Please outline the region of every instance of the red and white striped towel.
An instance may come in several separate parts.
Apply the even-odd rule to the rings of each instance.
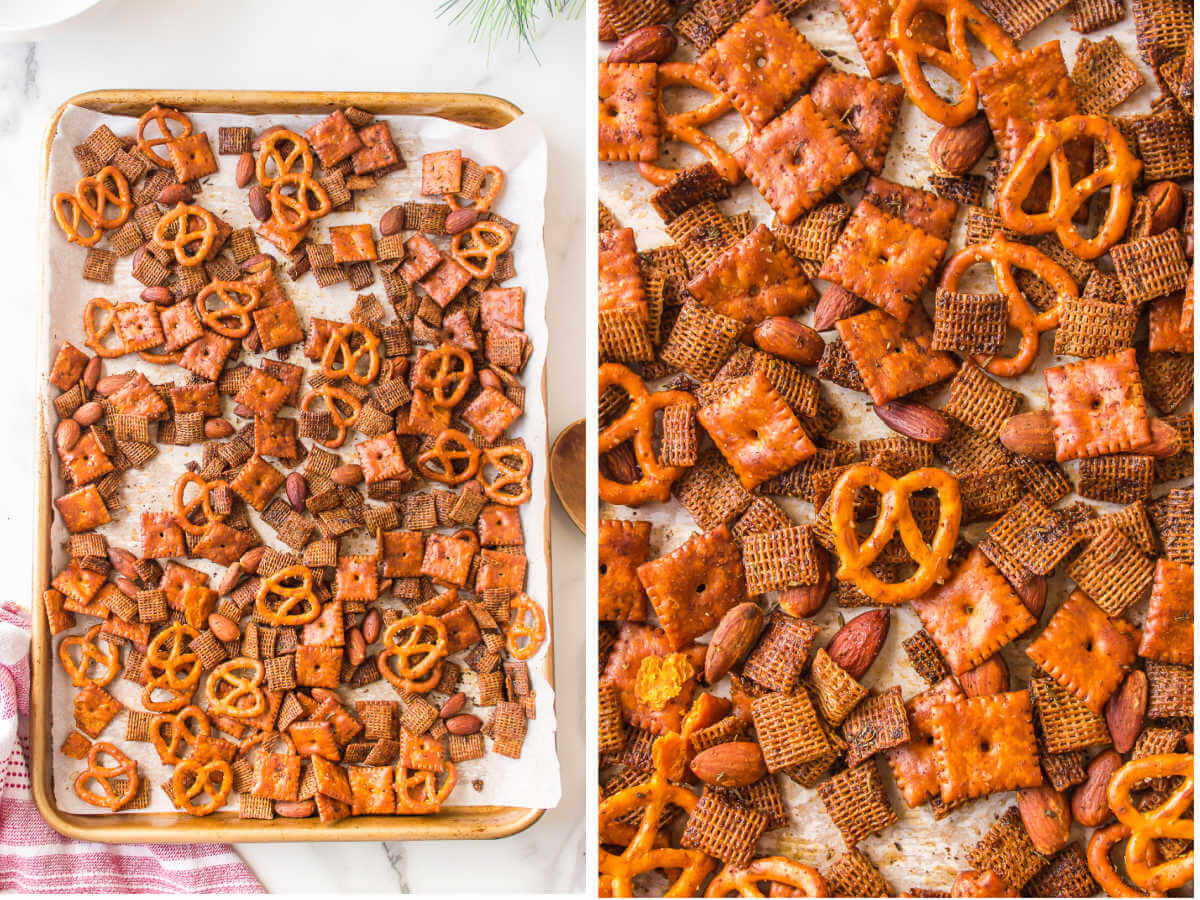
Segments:
[[[30,639],[28,614],[11,604],[0,605],[0,755],[3,783],[0,798],[0,891],[42,893],[260,893],[265,891],[256,877],[230,846],[222,844],[189,844],[110,845],[73,840],[57,833],[42,818],[31,795],[29,760]]]

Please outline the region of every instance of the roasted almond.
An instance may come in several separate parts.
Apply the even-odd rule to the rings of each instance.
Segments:
[[[1141,670],[1134,670],[1129,672],[1121,686],[1108,700],[1105,710],[1105,719],[1116,750],[1123,754],[1132,750],[1142,730],[1148,698],[1148,682],[1146,674]]]
[[[1135,452],[1142,455],[1148,455],[1160,460],[1169,458],[1179,453],[1182,448],[1182,442],[1179,433],[1171,425],[1156,417],[1149,420],[1151,435],[1151,444],[1138,448]]]
[[[444,224],[444,229],[447,234],[452,235],[458,234],[467,230],[477,223],[479,216],[478,212],[472,207],[463,207],[454,210],[448,215]]]
[[[830,566],[827,554],[821,547],[814,547],[814,561],[819,574],[816,584],[787,588],[780,591],[778,597],[780,609],[787,614],[799,618],[811,616],[822,608],[828,597],[831,586]]]
[[[677,38],[670,28],[664,25],[649,25],[626,34],[608,54],[607,63],[657,63],[668,59],[677,47]]]
[[[1018,896],[1002,879],[989,869],[982,870],[968,869],[958,873],[952,885],[950,896],[958,898],[968,898],[972,897],[983,898],[1012,897]]]
[[[95,387],[95,392],[102,397],[107,397],[119,391],[134,374],[130,372],[129,372],[100,377]]]
[[[346,657],[350,664],[354,666],[360,665],[366,659],[366,641],[358,627],[349,630],[345,635],[346,645]]]
[[[447,730],[452,734],[463,736],[473,734],[479,731],[482,727],[482,720],[476,715],[467,713],[453,716],[445,720]]]
[[[135,564],[137,559],[131,552],[120,547],[110,546],[107,553],[109,563],[115,571],[129,579],[137,579],[137,572]]]
[[[156,197],[156,201],[160,204],[172,207],[180,203],[191,203],[194,197],[192,190],[187,183],[174,183],[162,188]]]
[[[887,637],[890,627],[890,609],[875,609],[862,614],[849,621],[835,634],[826,648],[828,655],[855,679],[861,678],[878,656]]]
[[[112,578],[113,583],[123,594],[134,600],[141,589],[134,579],[128,577],[123,575],[117,575]]]
[[[1165,232],[1178,224],[1184,208],[1183,191],[1175,181],[1158,181],[1145,188],[1145,196],[1149,206],[1148,235],[1155,235]]]
[[[226,568],[219,581],[217,587],[218,594],[222,596],[226,596],[232,593],[242,579],[243,571],[240,561],[235,561],[232,565]]]
[[[964,693],[969,697],[985,696],[1008,692],[1010,684],[1009,670],[1001,654],[995,654],[976,667],[959,674],[959,681]]]
[[[824,350],[825,342],[816,331],[794,319],[786,316],[773,316],[765,319],[754,329],[753,336],[756,346],[765,352],[801,366],[813,366],[819,361]]]
[[[160,306],[170,306],[176,301],[173,293],[169,287],[161,286],[148,286],[140,292],[140,296],[142,300]]]
[[[97,401],[89,401],[80,406],[76,411],[72,417],[81,427],[89,427],[99,421],[103,416],[103,406]]]
[[[443,719],[449,719],[460,713],[466,702],[466,694],[460,691],[448,697],[439,710],[439,716]]]
[[[213,439],[219,439],[231,436],[235,430],[233,424],[224,419],[214,417],[206,420],[204,424],[204,433],[206,438]]]
[[[718,624],[706,651],[704,671],[706,681],[710,684],[715,684],[739,662],[757,638],[763,623],[763,612],[754,602],[745,602],[734,607],[727,612]]]
[[[287,477],[285,483],[285,493],[289,503],[296,512],[302,513],[306,510],[305,503],[309,493],[308,483],[304,475],[299,472],[291,472]]]
[[[207,622],[210,629],[214,635],[223,642],[227,642],[235,640],[240,636],[240,630],[237,624],[222,614],[214,613],[208,617]]]
[[[700,752],[691,761],[690,768],[698,779],[708,785],[725,788],[743,787],[754,783],[766,775],[766,766],[758,743],[746,741],[736,741],[718,744]]]
[[[357,464],[349,463],[337,467],[332,470],[329,477],[337,484],[344,486],[353,486],[362,482],[363,478],[363,472],[361,466]]]
[[[79,424],[73,419],[65,419],[60,421],[55,431],[55,445],[60,453],[66,453],[74,447],[82,435],[82,430]]]
[[[313,816],[316,812],[316,802],[312,799],[285,801],[275,801],[272,808],[276,815],[286,818],[307,818]]]
[[[251,574],[257,574],[259,565],[266,551],[266,546],[258,546],[247,551],[241,557],[239,561],[244,571]]]
[[[251,182],[255,175],[255,160],[253,154],[249,152],[240,153],[235,169],[235,184],[240,188],[246,188]]]
[[[258,220],[264,222],[271,218],[271,207],[266,189],[260,184],[255,184],[250,187],[247,197],[249,207],[252,214]]]
[[[1095,757],[1088,766],[1086,780],[1076,787],[1071,799],[1071,811],[1075,821],[1086,827],[1092,828],[1101,826],[1110,819],[1112,815],[1108,799],[1108,785],[1113,775],[1123,763],[1121,755],[1114,749],[1108,748]]]
[[[1046,575],[1034,575],[1020,585],[1014,585],[1014,589],[1024,605],[1035,621],[1039,621],[1045,609],[1048,585]]]
[[[1014,415],[1005,420],[999,435],[999,439],[1003,446],[1018,455],[1041,461],[1055,461],[1055,449],[1053,420],[1049,411],[1035,411]]]
[[[846,318],[855,314],[867,305],[866,300],[835,284],[830,286],[820,297],[814,311],[813,329],[819,332],[831,331],[840,319]]]
[[[1048,785],[1021,789],[1017,793],[1017,804],[1024,826],[1035,849],[1044,856],[1051,856],[1066,846],[1070,839],[1071,816],[1070,807],[1065,795]]]
[[[958,177],[967,174],[991,144],[993,140],[992,130],[985,115],[980,113],[962,125],[941,128],[931,141],[929,148],[930,161],[934,174],[944,177]]]
[[[943,441],[949,436],[949,425],[943,414],[917,401],[902,399],[896,399],[884,404],[872,406],[876,416],[895,432],[921,442],[936,443]]]
[[[368,644],[374,643],[379,637],[382,625],[382,618],[378,609],[372,608],[368,612],[364,618],[361,626],[363,635]]]
[[[381,235],[386,236],[391,236],[399,233],[404,230],[405,220],[405,212],[402,204],[389,208],[380,219],[379,228]]]
[[[80,379],[89,392],[94,390],[101,376],[102,366],[101,358],[99,356],[90,358]]]
[[[240,264],[240,268],[244,271],[248,273],[254,274],[271,269],[274,265],[274,259],[269,254],[261,253],[251,256]]]

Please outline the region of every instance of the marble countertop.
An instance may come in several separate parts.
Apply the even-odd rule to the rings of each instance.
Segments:
[[[0,220],[0,249],[7,341],[0,381],[0,430],[26,436],[35,417],[35,341],[38,290],[37,233],[30,217],[43,214],[37,193],[44,125],[57,106],[76,93],[103,88],[158,88],[474,91],[506,97],[536,119],[546,133],[550,157],[545,238],[550,270],[548,408],[551,437],[583,413],[584,355],[584,168],[588,161],[585,121],[562,111],[577,109],[584,95],[586,46],[582,21],[544,23],[535,44],[536,57],[507,43],[491,50],[466,43],[466,29],[435,17],[440,0],[359,3],[350,17],[312,0],[264,3],[212,0],[197,4],[155,0],[106,0],[78,18],[20,41],[0,44],[0,193],[6,213]],[[552,501],[552,524],[558,740],[563,779],[563,801],[527,831],[502,841],[461,843],[322,843],[302,853],[295,844],[238,845],[240,851],[271,892],[582,892],[584,881],[584,697],[584,541],[556,501]],[[29,597],[34,442],[23,437],[0,445],[0,560],[18,597]]]

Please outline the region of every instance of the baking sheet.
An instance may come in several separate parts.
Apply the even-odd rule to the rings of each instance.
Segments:
[[[899,822],[858,844],[897,892],[912,888],[949,889],[957,872],[970,867],[964,853],[1016,799],[1013,791],[975,800],[936,822],[927,804],[910,810],[901,798],[885,760],[877,761]],[[791,824],[765,834],[758,850],[763,854],[779,853],[823,869],[844,852],[844,843],[815,792],[779,777]],[[654,188],[641,178],[634,163],[600,163],[599,197],[621,224],[636,230],[638,249],[644,251],[671,242],[657,214],[647,202]],[[882,174],[883,178],[928,189],[929,168],[927,147],[939,128],[905,97]],[[814,0],[790,21],[838,69],[867,76],[863,60],[840,12],[837,0]],[[909,604],[894,609],[887,642],[861,683],[876,692],[899,684],[905,701],[928,687],[911,667],[900,643],[922,627]],[[699,530],[686,510],[675,501],[634,509],[601,503],[600,517],[650,520],[652,556],[666,554]],[[822,389],[844,412],[832,438],[861,440],[893,434],[872,412],[868,396],[822,381]],[[1131,17],[1114,26],[1085,36],[1095,43],[1111,33],[1142,73],[1147,84],[1113,112],[1123,115],[1147,111],[1154,93],[1152,73],[1138,55]],[[1027,375],[1001,381],[1025,394],[1025,411],[1046,408],[1043,367],[1055,364],[1052,332],[1042,336],[1040,357]],[[1064,12],[1059,12],[1020,41],[1022,51],[1058,38],[1070,71],[1081,35],[1069,30]],[[729,215],[751,209],[757,221],[771,225],[775,214],[745,178],[719,206]],[[867,609],[842,609],[829,602],[812,620],[821,627],[815,646],[824,646],[841,625]],[[731,151],[745,142],[746,128],[734,112],[705,129],[723,147]],[[1024,652],[1030,636],[1003,649],[1016,688],[1027,686],[1031,664]],[[663,145],[662,166],[687,166],[704,160],[693,148],[674,142]],[[1046,609],[1036,634],[1071,591],[1068,581],[1061,573],[1050,580]],[[666,100],[668,111],[693,107],[707,96],[700,91],[672,89]],[[798,524],[813,520],[813,505],[792,498],[774,497]],[[989,290],[990,266],[975,266],[964,281],[964,290]],[[961,212],[945,258],[965,245]],[[989,522],[964,527],[962,535],[975,544]],[[948,82],[939,72],[926,70],[933,85],[946,97]],[[1140,625],[1146,605],[1144,599],[1126,614]],[[859,189],[840,192],[853,209],[862,195]],[[694,49],[682,41],[676,58],[694,58]],[[812,323],[812,306],[797,317],[808,325]],[[1090,501],[1103,513],[1117,506]],[[982,172],[994,149],[972,171]],[[1083,838],[1086,831],[1075,825],[1073,837]],[[817,281],[818,293],[823,293],[829,283]],[[990,63],[976,50],[977,64]],[[933,405],[942,406],[945,387]],[[899,82],[894,73],[883,80]],[[968,280],[982,276],[977,286]]]
[[[542,387],[549,336],[545,317],[548,283],[543,236],[546,159],[545,135],[526,115],[495,131],[478,129],[434,117],[384,115],[408,168],[385,176],[376,188],[356,194],[356,210],[332,213],[314,226],[313,236],[319,240],[330,226],[367,222],[377,226],[381,214],[395,203],[419,198],[420,156],[429,151],[457,148],[480,164],[500,166],[507,180],[495,211],[520,225],[513,247],[517,277],[508,283],[525,288],[526,331],[535,349],[521,377],[527,389],[525,413],[511,431],[535,451],[531,501],[520,508],[529,564],[527,591],[545,607],[549,598],[546,465],[547,421]],[[72,191],[80,175],[71,150],[102,122],[119,135],[133,134],[137,120],[71,107],[64,112],[51,148],[46,197],[39,218],[50,257],[45,280],[44,321],[40,334],[46,367],[64,338],[83,348],[82,309],[88,298],[102,294],[115,302],[136,299],[143,286],[130,275],[129,256],[119,260],[113,285],[87,283],[79,277],[85,250],[65,242],[49,211],[49,198],[59,191]],[[546,809],[557,805],[561,789],[555,742],[554,693],[546,674],[554,649],[550,635],[529,665],[537,707],[518,761],[493,753],[458,765],[458,783],[446,806],[503,805]],[[160,452],[148,465],[125,474],[119,496],[126,509],[114,511],[114,522],[99,529],[113,545],[139,550],[138,525],[141,511],[171,509],[170,489],[188,460],[199,459],[199,444],[185,447],[158,444]],[[51,689],[54,792],[57,805],[63,812],[104,814],[76,797],[70,786],[83,765],[56,752],[72,726],[73,688],[58,662],[53,663]],[[309,275],[296,282],[279,277],[305,323],[314,316],[347,321],[356,293],[345,282],[322,290]],[[236,228],[257,224],[249,212],[244,192],[232,183],[236,156],[216,156],[221,171],[206,179],[197,201]],[[150,744],[123,742],[126,715],[120,714],[101,737],[115,742],[134,759],[154,787],[147,813],[175,811],[159,787],[171,775]],[[195,131],[207,131],[215,152],[218,126],[249,125],[257,131],[278,123],[301,133],[322,117],[191,113]],[[128,355],[105,363],[105,373],[140,370],[154,383],[187,379],[177,366],[157,366]],[[127,707],[140,709],[140,687],[119,677],[107,688]],[[51,532],[55,573],[66,563],[66,529],[56,516]],[[384,680],[352,692],[353,699],[396,699],[390,684]],[[248,513],[266,544],[287,550],[252,509]],[[465,666],[461,687],[473,701],[478,696],[472,671]],[[50,396],[43,396],[43,412],[51,434],[56,420]],[[186,560],[187,564],[216,576],[222,569],[205,560]],[[360,537],[342,543],[351,552],[372,547],[374,542]],[[384,299],[379,277],[367,290]],[[260,249],[279,257],[278,250],[259,238]],[[64,489],[54,466],[53,495]],[[313,366],[297,351],[288,361]],[[95,622],[89,619],[68,633],[81,633]],[[337,452],[352,461],[352,443]],[[397,605],[398,601],[384,599],[380,606]],[[476,710],[485,719],[491,708]],[[235,798],[223,809],[236,809]]]

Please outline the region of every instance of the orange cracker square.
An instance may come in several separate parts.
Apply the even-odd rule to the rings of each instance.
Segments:
[[[168,414],[168,406],[142,372],[135,372],[118,391],[109,396],[109,401],[117,413],[125,415],[140,416],[153,420],[161,418]]]
[[[372,555],[341,556],[338,560],[335,585],[335,600],[355,600],[369,602],[375,601],[379,596],[378,565],[376,557]]]
[[[699,301],[721,314],[741,321],[751,327],[771,316],[789,316],[801,310],[816,298],[815,290],[789,251],[780,244],[766,224],[760,224],[750,233],[716,257],[686,285],[688,292]]]
[[[305,135],[324,168],[333,167],[362,148],[362,142],[343,111],[339,109],[305,131]]]
[[[892,771],[901,795],[908,807],[914,808],[940,795],[933,739],[932,711],[939,704],[960,702],[966,699],[955,679],[947,677],[927,690],[913,697],[906,705],[911,738],[904,744],[884,750],[883,755]]]
[[[64,568],[52,579],[51,586],[71,600],[83,605],[88,605],[100,590],[106,579],[104,574],[82,568],[77,560],[71,559]]]
[[[186,553],[183,532],[177,522],[173,513],[167,512],[156,513],[144,512],[141,517],[141,536],[143,549],[142,556],[146,559],[181,557]]]
[[[805,39],[775,7],[771,0],[759,0],[699,58],[698,63],[752,127],[760,128],[785,108],[788,100],[806,88],[827,64],[823,55]]]
[[[502,436],[507,428],[520,417],[522,410],[501,391],[489,385],[481,392],[460,412],[461,418],[488,441],[495,442]]]
[[[296,648],[295,658],[296,680],[299,686],[321,687],[333,690],[339,686],[344,648],[321,645],[302,645]]]
[[[876,176],[870,176],[864,189],[863,200],[888,214],[933,236],[949,241],[959,206],[955,202],[919,188],[895,182]]]
[[[233,528],[223,522],[212,522],[192,549],[194,555],[228,567],[257,542],[251,533]]]
[[[367,484],[390,479],[407,479],[412,474],[403,457],[395,432],[389,431],[378,437],[358,443],[355,447]]]
[[[728,528],[722,525],[708,532],[696,533],[683,544],[668,554],[638,567],[637,572],[673,650],[679,650],[715,626],[730,608],[746,600],[745,578],[740,551]]]
[[[380,532],[379,552],[382,562],[382,574],[386,578],[416,577],[420,575],[421,564],[424,556],[424,534],[419,531],[394,530]]]
[[[1044,369],[1044,375],[1054,427],[1056,458],[1060,461],[1136,450],[1149,444],[1151,436],[1143,390],[1134,348],[1129,348],[1110,355]]]
[[[377,256],[371,224],[367,223],[354,225],[334,226],[329,229],[329,237],[332,248],[334,262],[338,264],[377,260]]]
[[[837,321],[836,328],[872,400],[877,404],[882,404],[947,378],[957,371],[957,363],[951,354],[931,349],[933,333],[924,310],[917,307],[904,323],[880,309],[875,309]]]
[[[259,456],[253,456],[245,463],[240,471],[230,484],[231,489],[256,510],[261,512],[274,495],[284,483],[284,475]]]
[[[86,485],[55,499],[55,505],[70,533],[86,532],[111,521],[107,507],[100,493],[93,483]]]
[[[875,0],[840,0],[841,12],[862,56],[871,77],[877,78],[896,71],[895,64],[887,50],[887,40],[893,7],[892,3]]]
[[[753,133],[734,155],[748,177],[785,225],[790,225],[819,204],[839,186],[864,167],[853,149],[816,108],[811,97],[806,95],[759,131]]]
[[[178,138],[165,145],[178,182],[190,182],[217,172],[218,167],[205,131]]]
[[[118,305],[114,313],[114,323],[118,335],[124,343],[127,352],[145,350],[164,342],[164,336],[158,307],[151,303],[124,303]]]
[[[903,85],[874,80],[829,67],[823,71],[810,89],[815,105],[828,119],[843,138],[849,143],[868,170],[878,174],[882,169],[895,124],[898,118],[904,93]]]
[[[1010,140],[1027,129],[1030,137],[1037,121],[1042,119],[1057,120],[1079,113],[1074,86],[1067,70],[1059,42],[1055,40],[1015,54],[976,71],[970,78],[979,92],[982,106],[1003,156],[1019,153],[1023,146],[1012,146]],[[1017,119],[1023,126],[1015,136],[1010,130],[1011,119]]]
[[[395,793],[393,785],[395,777],[395,766],[355,766],[348,769],[349,784],[352,796],[352,815],[391,815],[395,813]]]
[[[180,359],[179,365],[191,372],[209,381],[215,381],[219,378],[227,360],[235,347],[235,340],[208,331],[201,337],[189,344]]]
[[[60,451],[60,456],[71,477],[74,484],[81,485],[97,480],[114,469],[113,463],[101,447],[94,433],[89,430],[67,451]]]
[[[644,621],[646,613],[646,593],[637,576],[637,568],[645,563],[650,553],[650,540],[651,522],[602,519],[599,526],[598,551],[599,574],[598,581],[598,613],[600,621]]]
[[[262,350],[266,352],[304,340],[304,332],[293,302],[289,300],[255,310],[253,316],[257,333],[262,344]]]
[[[203,336],[204,329],[197,314],[193,303],[185,300],[161,310],[159,314],[160,324],[164,335],[163,346],[169,352],[179,350]]]
[[[932,711],[932,726],[938,781],[942,801],[948,805],[998,792],[1042,785],[1043,777],[1038,762],[1038,751],[1034,729],[1029,691],[1023,690],[937,704]]]
[[[1194,571],[1192,565],[1161,558],[1156,561],[1155,575],[1141,642],[1138,651],[1139,656],[1167,663],[1190,665],[1193,658],[1194,634]]]
[[[221,411],[220,395],[216,384],[208,382],[178,386],[172,386],[169,392],[172,406],[176,415],[198,412],[207,417],[219,416]]]
[[[1139,630],[1122,619],[1109,617],[1085,594],[1077,590],[1072,593],[1050,620],[1046,627],[1026,650],[1027,655],[1060,684],[1099,714],[1105,703],[1121,683],[1135,659],[1140,638]]]
[[[68,341],[64,341],[55,357],[48,379],[51,384],[63,391],[69,390],[79,381],[89,361],[88,355],[76,348]]]
[[[829,256],[821,266],[819,277],[834,282],[854,294],[863,298],[902,321],[907,320],[932,276],[947,247],[946,241],[880,209],[870,202],[862,202],[855,210]]]
[[[599,238],[599,311],[627,310],[635,314],[640,321],[645,321],[649,316],[641,268],[638,262],[635,233],[632,228],[620,228],[601,232]]]
[[[74,697],[74,717],[77,728],[93,739],[99,738],[102,732],[123,708],[122,704],[104,689],[89,683]]]
[[[261,456],[269,456],[287,460],[294,460],[298,452],[297,438],[298,432],[298,423],[296,419],[288,418],[267,418],[255,416],[254,442],[255,453]]]
[[[762,370],[742,378],[736,386],[699,410],[697,418],[736,473],[742,485],[749,490],[791,468],[814,454],[816,449],[797,417],[772,385]]]
[[[425,552],[421,568],[421,574],[448,585],[462,587],[466,585],[471,568],[471,562],[478,548],[477,538],[471,531],[463,531],[453,535],[431,534],[426,538]]]
[[[657,65],[650,63],[613,63],[601,62],[599,66],[598,82],[599,102],[598,143],[599,159],[603,161],[652,161],[658,157],[661,127]]]
[[[651,705],[640,698],[636,692],[637,679],[644,660],[652,658],[665,658],[677,649],[697,673],[703,668],[705,647],[694,643],[684,648],[676,648],[662,630],[640,623],[625,622],[622,626],[606,664],[603,675],[616,690],[624,720],[635,727],[657,734],[680,732],[684,718],[690,709],[697,686],[695,674],[682,682],[677,693],[660,704]]]
[[[977,666],[1014,639],[1036,625],[1036,621],[1004,577],[978,548],[974,548],[963,563],[954,572],[951,578],[912,602],[914,609],[954,673],[958,675]]]
[[[290,392],[284,384],[269,374],[259,369],[250,369],[240,389],[234,398],[235,402],[246,406],[259,416],[268,418],[274,416],[287,400]]]

